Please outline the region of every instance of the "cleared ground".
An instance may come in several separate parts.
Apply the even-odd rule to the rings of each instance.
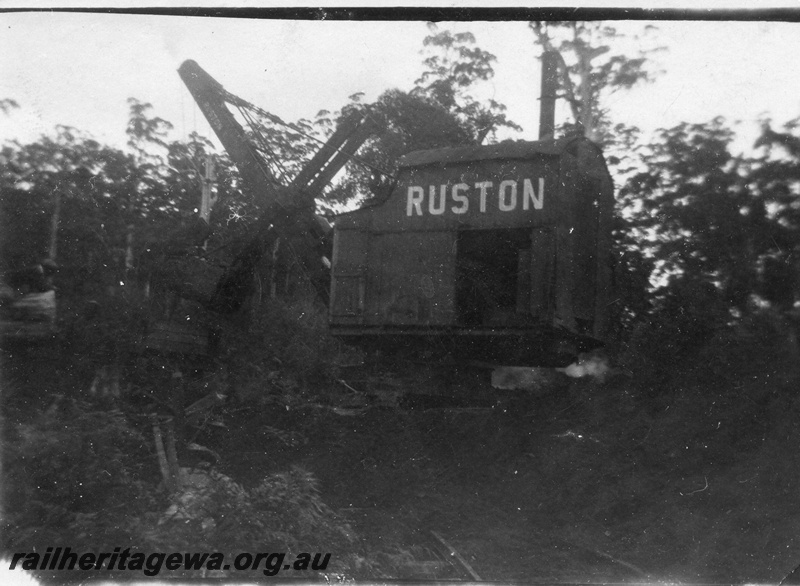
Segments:
[[[289,392],[272,377],[248,378],[248,394],[233,395],[217,414],[227,427],[206,426],[192,439],[219,454],[218,470],[249,488],[269,474],[300,466],[318,478],[322,499],[353,528],[364,567],[351,570],[355,579],[375,578],[552,581],[567,582],[664,580],[698,583],[723,582],[778,582],[800,563],[800,365],[792,347],[748,335],[714,340],[672,367],[656,364],[616,372],[603,381],[552,377],[535,391],[497,391],[487,379],[461,372],[444,374],[420,365],[380,364],[368,371],[342,369],[340,381]],[[62,368],[50,369],[47,355],[32,351],[5,355],[4,418],[7,445],[21,445],[18,423],[34,421],[52,403],[54,394],[77,381],[80,364],[64,354],[57,359]],[[159,475],[146,441],[141,448],[154,495]],[[137,405],[122,397],[122,408],[134,425],[143,426]],[[21,483],[36,469],[10,470]]]
[[[222,470],[243,482],[255,482],[263,473],[299,464],[319,477],[325,500],[351,522],[368,552],[383,557],[397,577],[472,578],[469,567],[484,580],[553,580],[564,581],[661,579],[697,582],[781,581],[800,561],[800,483],[797,381],[785,364],[740,364],[720,377],[713,365],[698,360],[695,369],[657,387],[645,387],[626,376],[615,376],[603,383],[584,379],[560,382],[549,394],[498,392],[473,381],[465,389],[451,384],[452,396],[468,399],[434,407],[423,398],[399,408],[376,405],[375,394],[433,389],[433,381],[387,369],[349,386],[374,393],[366,398],[347,389],[318,396],[313,405],[287,410],[284,405],[265,406],[235,429],[215,431],[209,440],[222,454]],[[295,434],[292,442],[277,439],[275,428]],[[453,548],[466,564],[447,552]]]

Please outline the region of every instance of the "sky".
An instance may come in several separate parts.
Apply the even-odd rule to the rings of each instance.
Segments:
[[[174,123],[173,139],[183,138],[190,132],[212,133],[175,71],[184,59],[194,59],[231,92],[288,121],[313,117],[320,109],[338,110],[352,93],[364,92],[367,103],[389,88],[410,89],[422,71],[422,40],[431,32],[423,21],[303,21],[144,15],[21,11],[0,13],[0,98],[11,98],[21,105],[7,116],[0,113],[0,143],[13,138],[27,143],[52,132],[57,124],[71,125],[112,146],[124,147],[129,97],[153,104],[153,114]],[[659,43],[669,50],[658,55],[658,67],[664,71],[654,83],[614,97],[606,103],[614,120],[640,126],[646,133],[683,122],[705,122],[718,115],[742,122],[742,150],[752,144],[760,116],[769,115],[779,124],[800,115],[800,24],[762,21],[657,21]],[[481,91],[508,106],[508,117],[524,128],[511,138],[537,139],[539,82],[539,52],[525,21],[439,23],[439,29],[473,32],[480,47],[496,55],[495,76]],[[637,21],[617,21],[618,29],[635,33],[648,23]],[[560,107],[557,122],[565,121],[566,107]]]

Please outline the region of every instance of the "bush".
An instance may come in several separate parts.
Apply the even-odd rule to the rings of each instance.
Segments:
[[[248,489],[216,471],[185,470],[186,488],[179,493],[175,503],[162,518],[160,526],[150,536],[152,542],[160,547],[191,546],[196,550],[219,551],[282,551],[291,554],[301,551],[327,551],[344,553],[349,545],[351,550],[354,538],[349,526],[339,520],[335,514],[322,500],[316,478],[309,472],[297,466],[288,471],[268,475],[255,487]]]
[[[164,492],[155,469],[156,460],[145,435],[136,430],[119,410],[101,411],[87,403],[61,399],[30,423],[19,423],[7,430],[5,459],[7,517],[4,523],[2,552],[43,551],[47,546],[67,545],[74,551],[109,551],[109,546],[130,546],[139,551],[217,551],[232,554],[243,552],[287,552],[287,558],[302,552],[332,553],[328,572],[351,572],[363,559],[353,553],[355,538],[349,526],[323,502],[315,476],[300,467],[267,476],[255,487],[248,489],[215,471],[182,469],[185,485],[171,500]]]
[[[276,299],[268,299],[254,315],[247,332],[239,330],[230,333],[227,340],[226,359],[232,372],[239,399],[248,400],[261,398],[270,391],[297,396],[327,385],[339,377],[339,364],[348,360],[347,356],[354,352],[335,339],[328,330],[326,311],[324,307],[314,301],[302,300],[291,303]]]
[[[154,508],[157,501],[153,483],[144,482],[146,462],[150,455],[144,437],[129,424],[121,411],[95,411],[90,404],[59,398],[47,411],[30,423],[19,423],[8,431],[11,436],[4,444],[6,503],[7,516],[3,544],[5,550],[28,550],[63,542],[74,548],[90,549],[112,542],[118,543],[135,542],[139,539],[138,520],[145,512]]]

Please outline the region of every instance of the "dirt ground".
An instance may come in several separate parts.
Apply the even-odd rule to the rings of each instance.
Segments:
[[[261,401],[229,401],[218,413],[226,427],[207,426],[192,439],[219,453],[218,470],[249,487],[268,475],[297,465],[317,476],[324,501],[349,523],[360,539],[361,554],[374,565],[357,579],[374,579],[377,566],[383,576],[403,579],[516,580],[528,582],[667,581],[698,583],[778,583],[800,563],[800,406],[797,365],[793,358],[719,364],[700,354],[677,375],[664,377],[657,373],[645,378],[617,375],[606,380],[557,378],[538,392],[493,390],[487,376],[467,375],[443,382],[418,366],[376,368],[367,374],[343,371],[341,382],[308,390],[301,400],[288,401],[278,393],[266,393]],[[10,401],[30,412],[46,407],[51,390],[45,389],[67,375],[29,366],[14,375],[21,382]],[[29,400],[23,389],[29,386],[45,390]]]
[[[660,389],[657,396],[623,376],[602,383],[589,380],[564,381],[542,397],[530,392],[498,392],[487,384],[449,385],[455,400],[406,399],[400,407],[381,404],[380,397],[400,388],[424,389],[426,384],[388,371],[321,394],[300,409],[268,404],[227,430],[217,429],[205,441],[221,453],[223,472],[245,483],[255,483],[263,474],[297,464],[313,472],[321,482],[324,499],[353,525],[368,556],[383,556],[394,577],[575,582],[661,580],[689,582],[778,582],[800,563],[800,488],[798,408],[793,379],[768,373],[754,374],[738,388],[716,388],[700,374],[690,387]]]

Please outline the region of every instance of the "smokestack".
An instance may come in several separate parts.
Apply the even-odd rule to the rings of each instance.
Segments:
[[[555,108],[556,92],[558,85],[558,81],[557,77],[558,71],[558,54],[553,51],[545,51],[541,57],[542,65],[540,108],[539,140],[554,139],[555,127]]]

